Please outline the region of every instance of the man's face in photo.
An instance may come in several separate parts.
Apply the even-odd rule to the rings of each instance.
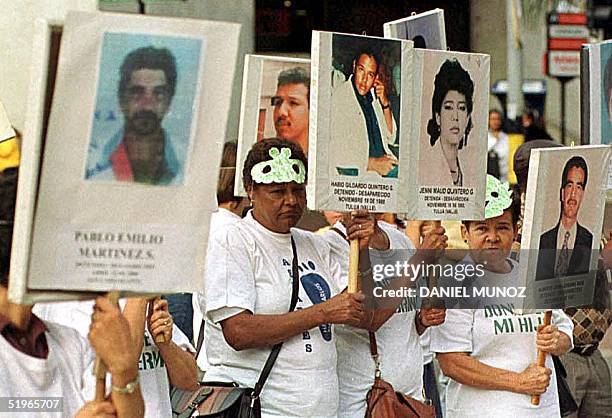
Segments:
[[[287,84],[278,86],[276,93],[272,100],[274,105],[273,117],[276,131],[278,137],[284,139],[295,141],[308,135],[309,117],[308,87],[301,83]]]
[[[578,167],[571,167],[568,172],[567,177],[567,182],[561,192],[562,208],[563,215],[565,218],[576,219],[583,197],[585,174],[583,169]]]
[[[164,70],[144,68],[132,72],[131,77],[121,102],[121,108],[125,118],[127,129],[141,135],[149,135],[161,129],[161,122],[168,110],[170,102],[170,95]]]
[[[376,78],[378,67],[376,60],[371,56],[365,54],[361,54],[358,60],[353,62],[353,81],[356,89],[361,96],[363,96],[367,94],[373,86]]]

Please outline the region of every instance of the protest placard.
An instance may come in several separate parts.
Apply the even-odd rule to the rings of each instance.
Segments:
[[[409,181],[410,198],[407,214],[408,219],[449,220],[475,220],[484,219],[484,208],[486,184],[487,128],[489,96],[489,79],[490,59],[489,55],[414,49],[414,85],[421,87],[414,89],[413,121],[409,144],[410,161],[417,161]]]
[[[0,143],[11,138],[15,137],[15,133],[9,120],[2,102],[0,102]]]
[[[394,38],[412,40],[415,48],[421,48],[441,50],[445,51],[447,49],[445,28],[444,15],[444,10],[437,8],[432,10],[393,21],[384,23],[383,28],[385,38]]]
[[[412,101],[412,41],[399,40],[314,31],[312,42],[312,60],[311,111],[309,145],[309,170],[308,199],[310,208],[343,211],[350,211],[356,209],[367,209],[373,212],[402,212],[408,198],[406,184],[409,173],[408,147]]]
[[[239,26],[227,23],[102,13],[69,13],[64,24],[52,106],[45,140],[37,144],[43,157],[39,183],[37,172],[20,180],[20,200],[37,203],[30,207],[29,232],[23,215],[21,221],[32,243],[20,252],[26,263],[16,280],[22,289],[87,292],[116,290],[143,293],[175,293],[199,288],[204,262],[210,213],[214,210],[218,164],[229,104],[230,88],[235,64]],[[22,196],[21,181],[31,183],[23,191],[30,196]],[[33,128],[41,132],[40,119]],[[83,95],[84,90],[96,93]]]
[[[294,58],[252,55],[248,54],[245,58],[240,122],[236,166],[235,194],[239,196],[246,195],[242,182],[242,168],[248,152],[254,143],[265,138],[277,137],[297,142],[308,156],[309,112],[310,73],[310,60]]]
[[[582,45],[581,54],[581,70],[580,74],[581,82],[581,130],[583,143],[596,144],[612,144],[612,39],[602,42]],[[607,183],[608,195],[607,199],[612,201],[612,172],[609,172]]]
[[[526,309],[546,309],[588,305],[592,299],[596,273],[600,233],[604,216],[607,173],[611,150],[608,145],[559,148],[534,149],[531,154],[521,242],[520,280],[527,289]]]

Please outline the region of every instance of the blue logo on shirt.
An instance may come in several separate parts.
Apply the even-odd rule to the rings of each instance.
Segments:
[[[315,273],[308,273],[300,278],[301,283],[304,290],[313,304],[317,304],[328,300],[331,296],[330,288],[326,281],[319,275]],[[332,339],[331,324],[323,324],[318,327],[322,336],[325,341],[331,341]]]

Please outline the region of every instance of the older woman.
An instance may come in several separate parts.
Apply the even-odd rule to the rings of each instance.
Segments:
[[[357,327],[366,322],[363,294],[339,294],[338,284],[341,266],[332,258],[330,248],[323,238],[309,232],[294,229],[306,205],[306,158],[298,145],[287,140],[269,139],[255,144],[247,156],[243,172],[243,182],[253,207],[246,217],[229,226],[211,239],[207,260],[207,274],[204,286],[206,316],[205,345],[209,366],[204,380],[231,382],[248,387],[254,387],[274,344],[283,343],[260,397],[262,416],[336,417],[338,404],[338,382],[336,374],[336,352],[334,330],[330,324],[349,324]],[[289,312],[292,298],[293,269],[294,259],[298,267],[298,296],[294,312]],[[366,238],[367,234],[356,225],[348,230],[350,238]],[[360,241],[367,246],[367,238]]]
[[[468,137],[472,127],[471,115],[473,108],[473,100],[474,84],[469,74],[455,58],[444,62],[435,78],[434,85],[434,91],[432,99],[432,117],[427,124],[427,132],[430,137],[430,146],[438,148],[438,152],[444,157],[445,166],[448,170],[449,176],[441,174],[447,183],[456,186],[463,186],[464,180],[457,152],[467,145]]]
[[[573,327],[570,319],[560,310],[553,311],[552,325],[541,327],[543,314],[516,315],[509,305],[491,305],[479,309],[448,309],[445,323],[431,330],[431,348],[436,354],[443,372],[451,378],[446,393],[446,417],[560,417],[559,402],[552,358],[547,356],[545,368],[535,364],[538,349],[550,354],[559,355],[567,352],[572,346],[571,338]],[[491,286],[503,286],[514,281],[518,271],[518,264],[508,257],[516,234],[520,204],[517,198],[502,199],[497,213],[486,212],[487,219],[480,221],[467,221],[463,223],[462,234],[472,252],[466,262],[472,261],[486,266],[484,280]],[[535,406],[530,403],[530,395],[541,395],[540,405]],[[487,202],[487,208],[497,206],[492,202]]]

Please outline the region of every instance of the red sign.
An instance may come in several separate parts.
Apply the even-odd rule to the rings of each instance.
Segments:
[[[555,77],[576,77],[580,75],[580,50],[582,45],[588,42],[588,38],[589,30],[587,26],[587,18],[586,14],[580,13],[549,13],[548,20],[547,60],[545,70],[547,75]]]
[[[587,18],[586,14],[578,13],[551,13],[548,20],[549,24],[564,24],[583,25],[587,25]]]
[[[564,39],[552,38],[548,40],[548,50],[567,50],[580,51],[582,44],[588,43],[588,39]]]

